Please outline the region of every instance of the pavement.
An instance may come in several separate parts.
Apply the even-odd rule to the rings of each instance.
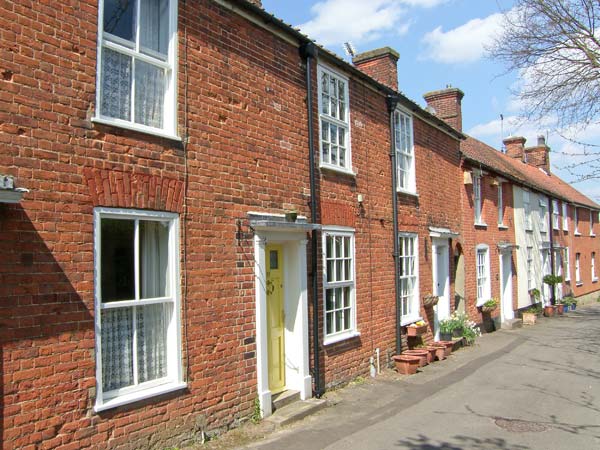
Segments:
[[[566,449],[571,450],[600,449],[600,304],[592,304],[560,317],[539,319],[536,325],[513,330],[502,330],[480,337],[475,345],[458,350],[446,360],[430,364],[413,376],[404,376],[389,370],[374,378],[326,394],[330,407],[284,429],[256,434],[254,442],[234,443],[229,448],[288,450],[351,450],[370,449],[453,450],[469,449],[486,450]]]

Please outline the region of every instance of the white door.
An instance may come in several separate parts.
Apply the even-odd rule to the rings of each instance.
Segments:
[[[551,272],[549,257],[549,250],[544,248],[541,252],[542,258],[542,279],[546,275],[550,274]],[[550,286],[542,281],[542,292],[543,300],[545,305],[549,305],[551,300]]]
[[[433,294],[439,297],[439,301],[434,308],[434,318],[435,340],[439,340],[439,321],[449,317],[450,315],[449,275],[449,252],[448,241],[445,239],[432,239],[432,262],[433,284]]]
[[[514,319],[513,301],[512,292],[512,263],[511,252],[501,254],[501,278],[502,282],[501,289],[501,300],[502,322]]]

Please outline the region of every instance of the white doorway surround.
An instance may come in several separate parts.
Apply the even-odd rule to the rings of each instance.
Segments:
[[[266,250],[267,244],[277,244],[282,251],[283,281],[284,337],[285,390],[299,391],[302,401],[312,397],[312,381],[309,365],[309,346],[308,331],[309,327],[307,277],[307,243],[306,232],[314,229],[314,225],[306,223],[306,218],[299,217],[296,222],[285,222],[284,215],[253,213],[249,213],[251,226],[254,231],[256,321],[257,390],[262,416],[267,417],[272,414],[272,393],[269,388],[269,372],[267,316],[267,266],[270,260]]]

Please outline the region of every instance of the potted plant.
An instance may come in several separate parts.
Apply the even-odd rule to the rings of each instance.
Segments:
[[[578,301],[576,299],[572,298],[571,299],[570,307],[572,311],[576,310],[577,305]]]
[[[498,302],[495,298],[491,298],[482,304],[480,307],[482,313],[490,313],[494,311],[498,306]]]
[[[549,285],[552,290],[552,298],[554,299],[556,298],[555,291],[555,286],[558,284],[562,283],[563,279],[562,276],[552,274],[548,274],[543,277],[543,282],[548,285]],[[558,304],[559,309],[557,313],[562,314],[563,310],[563,308],[559,305]]]
[[[424,320],[420,320],[416,322],[407,326],[407,335],[410,336],[419,336],[427,332],[427,324]]]
[[[424,307],[431,307],[435,306],[438,302],[439,300],[439,296],[438,296],[433,295],[429,293],[423,297],[423,303]]]
[[[564,297],[560,302],[560,303],[563,307],[563,312],[568,312],[571,304],[571,300],[567,297]]]
[[[455,322],[450,318],[446,318],[448,319],[443,319],[439,322],[440,340],[445,341],[452,341],[453,330],[455,329]]]
[[[529,294],[533,304],[539,303],[540,297],[541,297],[541,293],[539,289],[535,288],[533,288],[529,290]]]
[[[541,306],[539,305],[533,305],[528,308],[522,311],[522,316],[523,324],[528,325],[533,325],[536,323],[538,314],[541,312]]]

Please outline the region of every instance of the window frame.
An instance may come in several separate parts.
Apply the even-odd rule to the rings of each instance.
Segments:
[[[341,73],[321,63],[317,64],[317,78],[319,134],[319,167],[352,175],[356,175],[353,171],[351,141],[350,106],[349,83],[349,78]],[[345,130],[346,158],[346,166],[323,161],[323,121],[327,122]],[[323,113],[323,97],[322,84],[321,80],[324,73],[329,76],[344,82],[344,94],[346,98],[345,117],[341,119]],[[331,156],[331,148],[329,153]]]
[[[569,247],[565,247],[564,258],[564,281],[566,282],[571,280],[570,275],[570,251]]]
[[[504,183],[500,182],[499,181],[498,188],[498,205],[497,203],[498,211],[498,226],[501,227],[505,227],[503,219],[504,217],[504,204],[503,187]]]
[[[473,194],[474,216],[474,224],[477,226],[486,226],[487,224],[483,221],[482,216],[482,208],[483,204],[482,197],[482,181],[483,175],[474,171],[472,176],[473,180]]]
[[[591,276],[592,282],[596,282],[598,280],[598,276],[597,278],[596,274],[595,259],[596,253],[594,250],[592,253],[591,251],[591,262],[590,260],[591,268]]]
[[[589,237],[595,237],[594,228],[594,221],[593,217],[594,217],[593,211],[591,208],[589,211],[590,223]]]
[[[529,190],[523,189],[523,203],[524,223],[524,227],[526,231],[532,231],[533,229],[532,219],[531,204],[531,194]]]
[[[575,281],[577,285],[581,285],[582,283],[581,279],[580,264],[580,253],[576,253],[575,258]]]
[[[557,199],[553,199],[552,202],[552,222],[553,230],[559,230],[560,228],[560,217],[559,202]]]
[[[577,206],[573,205],[574,217],[574,233],[575,235],[579,235],[581,234],[579,230],[579,219],[578,215]]]
[[[537,287],[534,276],[534,271],[533,250],[533,246],[526,246],[526,263],[527,279],[528,291]]]
[[[414,141],[414,123],[412,114],[400,108],[398,106],[394,112],[394,127],[395,131],[394,142],[394,146],[396,154],[396,177],[397,181],[396,186],[397,192],[401,192],[411,194],[417,194],[416,175],[416,159]],[[406,121],[410,131],[409,142],[410,152],[403,152],[403,150],[399,144],[398,139],[399,135],[401,136],[402,130],[398,129],[400,124],[404,123]],[[401,163],[403,154],[410,157],[410,166],[407,170],[407,174],[408,181],[407,186],[401,186],[400,181]],[[400,120],[395,120],[398,116]],[[401,119],[404,117],[405,121]]]
[[[490,253],[489,246],[485,244],[477,244],[475,253],[476,259],[476,306],[482,306],[485,302],[491,298],[491,286]],[[484,282],[481,287],[481,296],[480,293],[480,260],[479,258],[480,252],[483,252],[484,258],[483,271],[486,273],[482,274],[485,276]]]
[[[401,323],[401,327],[417,321],[421,319],[420,310],[419,259],[419,243],[418,234],[405,232],[401,232],[398,234],[399,246],[399,251],[398,262],[400,269],[403,262],[402,258],[408,259],[410,258],[414,258],[414,272],[412,275],[400,276],[399,283],[400,294],[402,291],[401,287],[403,280],[408,282],[409,278],[414,278],[414,289],[410,302],[411,310],[409,314],[404,314],[404,310],[402,308]],[[402,253],[403,249],[402,242],[405,239],[411,239],[414,241],[413,246],[414,254],[403,256]]]
[[[329,226],[323,227],[322,234],[322,266],[323,286],[322,290],[323,294],[323,344],[328,345],[360,335],[357,329],[356,294],[356,260],[355,237],[355,232],[354,228],[342,227]],[[336,281],[331,282],[327,280],[327,238],[336,236],[343,237],[350,237],[351,255],[351,280]],[[327,325],[327,290],[339,287],[350,287],[350,329],[328,334]]]
[[[94,411],[99,412],[166,393],[185,388],[188,384],[183,381],[181,330],[181,303],[179,241],[179,215],[175,213],[118,208],[96,207],[94,211],[94,288],[96,372],[96,398]],[[139,288],[136,289],[135,299],[103,303],[101,289],[102,244],[101,223],[102,219],[113,219],[135,221],[169,221],[168,242],[169,253],[168,257],[170,294],[164,297],[148,299],[139,299]],[[172,304],[172,312],[166,333],[167,345],[167,377],[121,388],[105,393],[103,391],[102,364],[102,310],[160,304]],[[135,225],[134,245],[135,253],[134,263],[135,283],[139,283],[139,242],[139,225]]]
[[[567,231],[568,233],[569,227],[568,204],[567,203],[563,201],[562,204],[562,212],[563,216],[562,227],[563,231]]]
[[[539,219],[540,217],[539,229],[540,233],[548,233],[548,221],[546,220],[546,216],[548,212],[548,199],[540,196],[539,201]]]
[[[153,56],[150,51],[142,52],[139,35],[139,27],[136,26],[133,48],[125,43],[130,42],[104,31],[104,0],[98,0],[98,22],[96,72],[96,101],[93,122],[158,136],[177,141],[181,140],[177,133],[177,112],[178,44],[178,31],[177,24],[178,0],[167,0],[169,5],[167,57],[164,61],[160,58]],[[131,102],[130,121],[105,115],[101,112],[101,105],[103,96],[102,87],[102,61],[104,48],[132,58],[131,80],[132,84],[130,88]],[[165,71],[165,87],[163,105],[163,126],[159,128],[135,122],[135,112],[134,108],[135,96],[135,71],[133,67],[136,60],[161,68]],[[136,25],[139,22],[139,0],[135,0]]]

